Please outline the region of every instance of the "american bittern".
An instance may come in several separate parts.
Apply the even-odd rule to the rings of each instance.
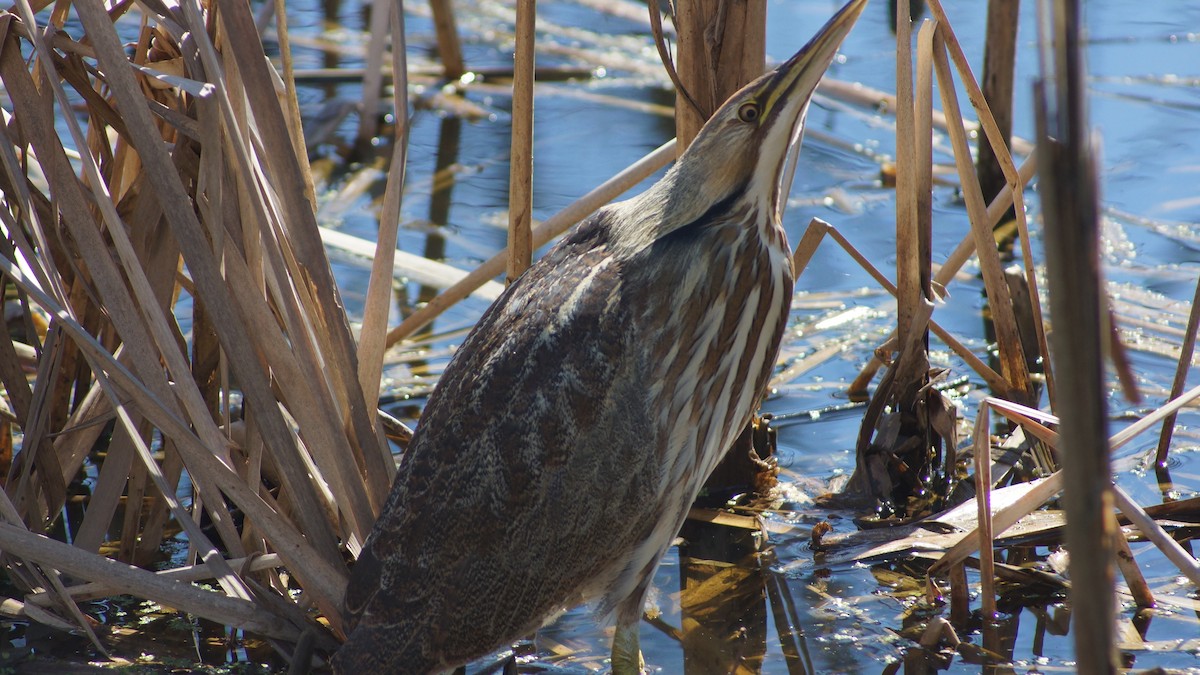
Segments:
[[[680,528],[705,479],[755,411],[773,368],[790,307],[794,276],[786,236],[779,220],[782,170],[788,148],[797,139],[812,92],[867,1],[852,0],[795,57],[743,88],[718,110],[665,177],[638,197],[599,209],[512,284],[486,312],[452,360],[430,398],[383,511],[355,566],[345,601],[350,637],[334,660],[335,671],[349,674],[424,673],[452,668],[531,633],[552,617],[580,603],[593,602],[600,617],[616,616],[613,673],[638,671],[638,621],[654,570]]]

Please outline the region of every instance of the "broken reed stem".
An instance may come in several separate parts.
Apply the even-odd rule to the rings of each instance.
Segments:
[[[535,50],[536,0],[517,0],[516,19],[510,164],[507,281],[511,285],[532,263],[532,195],[534,102],[533,97]]]
[[[1023,495],[1013,503],[998,510],[992,514],[992,531],[993,537],[1000,535],[1022,518],[1038,508],[1062,489],[1062,475],[1060,471],[1038,481]],[[928,576],[933,577],[949,572],[953,567],[962,563],[968,557],[979,550],[980,538],[976,529],[966,535],[947,551],[928,571]]]
[[[394,271],[406,168],[409,133],[406,44],[402,6],[397,6],[390,14],[392,69],[398,76],[394,83],[393,111],[395,120],[392,148],[383,198],[379,213],[378,237],[374,252],[364,307],[363,319],[359,337],[359,383],[362,388],[364,400],[370,403],[367,413],[372,426],[377,420],[380,388],[394,280]],[[386,454],[384,466],[388,468],[388,483],[394,476],[394,464],[387,444],[381,442],[378,449]],[[383,504],[373,504],[377,513]],[[386,8],[394,3],[384,1]]]
[[[1142,398],[1129,356],[1129,351],[1121,338],[1116,312],[1113,307],[1113,299],[1105,288],[1103,292],[1104,297],[1105,311],[1103,316],[1107,333],[1105,345],[1107,355],[1112,366],[1122,393],[1127,401],[1136,405],[1141,403]]]
[[[942,54],[948,52],[958,71],[971,103],[976,112],[980,127],[986,136],[1009,187],[1013,188],[1013,209],[1016,219],[1027,283],[1034,306],[1034,322],[1042,355],[1049,354],[1045,335],[1033,254],[1022,191],[1014,188],[1025,184],[1021,180],[1005,138],[998,126],[977,81],[973,75],[968,61],[939,0],[927,0],[930,11],[939,23],[938,35],[945,41],[946,50],[936,50]],[[1052,406],[1056,398],[1051,360],[1047,358],[1042,363]],[[950,119],[962,120],[961,115],[953,115]]]
[[[976,252],[976,239],[969,232],[942,264],[935,275],[935,283],[946,286]],[[1013,207],[1013,194],[1011,186],[1006,184],[999,194],[987,206],[987,224],[992,230],[996,227],[1005,213]],[[1037,172],[1037,156],[1033,153],[1023,162],[1018,171],[1021,187],[1028,185]]]
[[[976,251],[992,316],[1001,363],[1001,372],[1010,386],[1000,394],[1006,398],[1017,397],[1024,402],[1032,402],[1033,390],[1020,340],[1009,292],[991,230],[987,223],[987,210],[975,174],[965,128],[952,122],[962,119],[942,37],[944,26],[940,23],[934,37],[933,60],[945,111],[951,121],[948,130],[953,148],[963,196],[976,244]]]
[[[1134,556],[1124,533],[1117,522],[1115,512],[1108,512],[1110,522],[1109,526],[1113,533],[1113,541],[1116,554],[1115,558],[1119,570],[1125,580],[1129,593],[1139,608],[1149,608],[1155,606],[1155,600],[1152,592],[1142,573]]]
[[[1190,370],[1195,348],[1198,326],[1200,326],[1200,278],[1198,278],[1181,347],[1170,395],[1170,399],[1177,399],[1182,393]],[[1157,447],[1155,463],[1158,468],[1166,468],[1170,446],[1175,424],[1176,414],[1172,413],[1164,419]]]
[[[281,620],[249,600],[229,597],[212,591],[204,591],[190,584],[162,578],[154,573],[107,558],[79,550],[72,546],[7,523],[0,523],[0,546],[6,553],[47,565],[80,579],[97,580],[123,593],[145,598],[154,598],[165,605],[218,622],[236,626],[265,636],[294,641],[300,632],[297,627]]]
[[[966,624],[970,617],[970,591],[968,583],[965,564],[961,562],[950,567],[948,575],[951,590],[950,605],[951,622],[961,626]]]
[[[988,405],[986,401],[980,405],[975,424],[973,436],[977,511],[977,524],[980,568],[983,619],[986,625],[996,618],[996,597],[994,585],[995,576],[994,555],[992,549],[993,534],[990,495],[992,485],[991,474],[990,417]]]
[[[931,245],[932,233],[933,147],[933,97],[932,86],[933,80],[932,53],[937,22],[924,20],[918,34],[916,84],[914,100],[914,172],[915,178],[914,213],[920,236],[922,250],[920,256],[923,266],[921,283],[924,297],[931,300],[934,296],[931,277],[932,255]]]
[[[154,572],[157,577],[180,582],[194,582],[214,578],[218,573],[206,562],[193,565]],[[272,569],[282,565],[284,560],[276,553],[268,553],[227,560],[228,565],[243,574]],[[77,601],[82,601],[119,594],[121,589],[102,580],[83,583],[65,588],[66,594]],[[49,591],[41,591],[25,595],[24,602],[48,607],[53,601]]]
[[[533,228],[533,247],[540,247],[667,164],[675,158],[675,141],[671,140],[654,150],[543,222]],[[389,347],[411,335],[485,283],[504,271],[508,256],[506,248],[472,271],[461,280],[435,297],[425,305],[410,315],[388,333],[387,343]]]
[[[896,4],[895,22],[897,41],[896,79],[897,97],[896,122],[896,228],[897,336],[903,352],[903,346],[915,338],[910,332],[917,305],[924,298],[921,274],[919,223],[917,213],[917,189],[915,171],[916,135],[913,84],[912,51],[912,27],[909,12],[909,0],[899,0]]]
[[[897,287],[885,276],[835,228],[828,223],[818,218],[813,218],[793,253],[793,266],[797,279],[807,266],[824,236],[828,235],[885,290],[895,297],[897,293]],[[1005,390],[1008,386],[1005,380],[945,329],[931,319],[927,322],[929,329],[973,370],[995,391]]]
[[[1172,563],[1194,584],[1200,587],[1200,565],[1193,556],[1189,553],[1134,501],[1123,489],[1116,485],[1111,485],[1111,491],[1116,508],[1135,526],[1139,529],[1146,538],[1153,542]],[[1072,558],[1076,555],[1072,549]]]
[[[995,512],[992,524],[994,537],[1000,535],[1020,519],[1043,504],[1062,490],[1064,471],[1059,470],[1036,483],[1028,492],[1015,502]],[[1034,437],[1052,447],[1060,447],[1060,434],[1047,428],[1044,424],[1060,424],[1059,418],[1052,414],[994,397],[987,397],[984,402],[988,407],[1021,426]],[[1120,431],[1105,442],[1106,446],[1114,452],[1173,413],[1200,397],[1199,385]],[[977,550],[980,541],[977,531],[971,531],[937,561],[928,572],[930,578],[947,572]]]

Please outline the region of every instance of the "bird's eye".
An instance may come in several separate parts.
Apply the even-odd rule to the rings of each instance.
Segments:
[[[741,105],[738,110],[738,116],[741,121],[748,123],[752,123],[758,120],[760,113],[759,107],[756,103],[748,102]]]

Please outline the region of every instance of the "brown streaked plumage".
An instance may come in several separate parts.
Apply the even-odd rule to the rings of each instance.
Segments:
[[[758,405],[775,361],[794,286],[790,252],[779,218],[781,172],[788,147],[797,138],[811,93],[867,0],[853,0],[793,59],[739,91],[713,117],[665,177],[638,197],[605,207],[581,224],[507,289],[475,327],[447,368],[424,412],[382,513],[353,571],[345,602],[349,640],[334,659],[334,671],[351,675],[435,672],[452,668],[531,633],[559,612],[592,601],[602,616],[615,614],[618,626],[613,649],[613,673],[637,672],[637,622],[649,582],[702,484]]]

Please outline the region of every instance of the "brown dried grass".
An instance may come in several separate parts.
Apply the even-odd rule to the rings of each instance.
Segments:
[[[23,440],[0,497],[0,546],[10,571],[38,604],[15,602],[30,617],[89,629],[71,598],[81,592],[125,592],[273,638],[291,640],[311,629],[341,633],[339,607],[347,576],[346,555],[363,544],[395,471],[375,413],[390,297],[393,261],[384,254],[375,260],[360,350],[343,308],[314,217],[314,197],[292,84],[269,64],[248,6],[243,0],[217,0],[204,6],[121,3],[108,13],[99,3],[60,3],[47,18],[24,0],[0,16],[0,77],[14,110],[0,131],[0,188],[6,245],[0,260],[4,283],[24,311],[13,337],[0,339],[0,375]],[[190,569],[218,581],[219,590],[204,590],[168,572],[153,573],[137,567],[155,552],[170,521],[188,533]],[[87,510],[70,545],[45,537],[68,496],[66,488],[91,456],[100,466]],[[383,250],[393,250],[405,145],[399,142],[385,200]],[[99,552],[111,532],[121,533],[115,560]],[[194,488],[191,505],[175,498],[184,473]],[[245,416],[231,416],[229,394],[243,393]],[[106,454],[91,452],[111,424]],[[81,36],[63,30],[68,19],[79,20]],[[393,35],[402,35],[402,17],[391,17]],[[136,40],[127,46],[130,18],[136,22]],[[288,65],[285,22],[278,28]],[[405,72],[401,48],[392,71]],[[256,559],[273,561],[266,567],[242,564]],[[32,329],[45,316],[45,330]]]

